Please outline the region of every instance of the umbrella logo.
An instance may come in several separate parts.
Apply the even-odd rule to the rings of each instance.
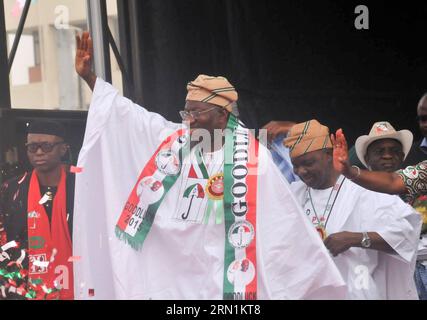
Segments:
[[[246,221],[238,221],[231,226],[229,230],[228,237],[230,244],[235,248],[239,249],[248,247],[253,240],[255,235],[254,227],[250,222]]]
[[[187,188],[183,195],[185,199],[186,198],[190,199],[190,203],[187,212],[182,214],[181,216],[184,220],[188,219],[189,215],[193,202],[194,199],[202,199],[205,197],[205,193],[203,187],[199,184],[194,184]]]
[[[176,175],[180,172],[181,166],[180,161],[178,157],[175,153],[170,150],[166,150],[168,151],[163,151],[158,154],[155,161],[157,169],[162,173],[168,176],[175,175]]]

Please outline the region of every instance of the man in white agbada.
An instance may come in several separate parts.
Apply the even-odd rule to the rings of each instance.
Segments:
[[[236,121],[231,108],[237,99],[237,93],[225,78],[201,76],[189,84],[185,111],[180,113],[192,129],[207,129],[211,135],[215,129],[231,129],[209,153],[198,146],[186,149],[189,139],[181,125],[169,122],[159,115],[150,112],[118,94],[117,90],[91,73],[91,40],[87,32],[77,42],[76,70],[94,91],[85,136],[78,164],[84,171],[77,176],[74,234],[74,254],[83,257],[75,266],[76,298],[85,299],[292,299],[341,298],[345,296],[345,284],[323,244],[304,216],[289,188],[263,147]],[[252,161],[258,151],[259,159]],[[212,147],[209,143],[202,148]]]
[[[325,245],[334,257],[334,261],[346,281],[348,290],[347,299],[418,299],[413,278],[417,248],[421,224],[420,216],[398,197],[365,190],[343,176],[333,168],[332,146],[328,128],[314,120],[294,125],[284,143],[289,148],[295,173],[303,180],[290,185],[292,190],[301,204],[306,215],[323,239]]]

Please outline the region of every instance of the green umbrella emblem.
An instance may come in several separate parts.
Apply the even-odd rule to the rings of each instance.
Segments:
[[[190,199],[190,203],[188,208],[187,213],[183,213],[182,215],[182,219],[186,220],[188,218],[194,198],[201,198],[201,199],[205,197],[205,193],[202,186],[199,184],[193,184],[195,185],[191,185],[189,188],[188,187],[184,193],[184,198],[188,198]]]

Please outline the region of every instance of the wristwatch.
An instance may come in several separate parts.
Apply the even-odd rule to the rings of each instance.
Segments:
[[[363,237],[361,242],[361,246],[365,248],[369,248],[371,245],[371,239],[370,239],[368,234],[367,232],[363,232]]]

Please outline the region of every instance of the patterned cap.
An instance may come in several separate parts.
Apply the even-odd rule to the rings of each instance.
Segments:
[[[185,100],[197,101],[214,104],[219,106],[225,109],[229,112],[232,112],[233,108],[233,104],[238,100],[238,95],[235,89],[226,78],[222,77],[215,77],[204,75],[199,75],[194,81],[190,82],[187,86],[188,94]]]
[[[329,128],[320,124],[317,120],[311,120],[303,123],[297,124],[291,128],[287,137],[284,142],[284,145],[290,149],[290,154],[291,158],[295,158],[303,155],[307,153],[319,150],[325,149],[329,149],[333,147],[330,138]]]

